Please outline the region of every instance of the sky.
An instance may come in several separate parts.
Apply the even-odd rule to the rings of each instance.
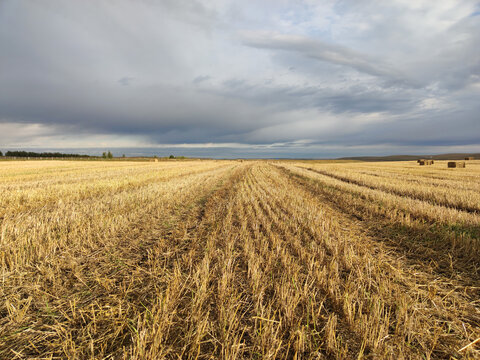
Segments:
[[[480,2],[468,0],[398,0],[384,1],[362,0],[245,0],[241,1],[225,0],[0,0],[0,149],[80,149],[91,154],[106,149],[116,149],[128,155],[174,153],[178,155],[220,157],[327,157],[402,154],[428,154],[452,152],[480,152]]]

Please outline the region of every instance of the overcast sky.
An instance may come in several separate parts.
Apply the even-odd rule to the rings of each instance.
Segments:
[[[387,1],[353,0],[338,1],[226,0],[41,0],[0,0],[0,148],[114,148],[163,149],[176,149],[179,155],[183,152],[224,156],[240,156],[243,152],[249,156],[324,157],[371,154],[438,153],[455,151],[480,152],[480,1],[466,0],[395,0]]]

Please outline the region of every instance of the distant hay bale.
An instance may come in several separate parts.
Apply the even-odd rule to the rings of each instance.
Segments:
[[[474,157],[465,157],[465,160],[474,160]]]
[[[422,166],[425,165],[432,165],[434,164],[434,160],[433,160],[420,159],[416,161]]]
[[[463,161],[455,161],[451,162],[448,162],[448,168],[465,168],[465,162]]]

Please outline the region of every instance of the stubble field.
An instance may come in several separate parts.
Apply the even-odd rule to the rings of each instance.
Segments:
[[[480,353],[480,294],[480,161],[469,161],[466,169],[447,169],[445,161],[422,167],[413,162],[377,163],[329,163],[310,161],[204,161],[149,162],[27,161],[0,162],[0,282],[0,359],[421,359],[479,359]]]

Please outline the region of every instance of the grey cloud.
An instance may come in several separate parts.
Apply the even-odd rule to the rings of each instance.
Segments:
[[[254,33],[250,32],[243,35],[243,43],[248,46],[263,49],[267,49],[280,50],[294,52],[306,57],[339,65],[350,67],[360,72],[379,77],[394,83],[413,82],[391,66],[379,60],[357,52],[342,46],[327,43],[319,40],[315,40],[302,36],[297,36],[277,34],[259,33]]]
[[[196,84],[203,83],[201,82],[207,81],[211,79],[212,79],[212,77],[207,75],[203,75],[205,76],[198,76],[194,78],[193,83]]]
[[[118,83],[123,86],[129,86],[131,84],[134,79],[135,78],[129,77],[122,77],[122,78],[118,80]]]
[[[298,109],[309,109],[314,108],[335,113],[359,113],[386,112],[394,114],[407,111],[418,104],[419,100],[415,96],[415,90],[391,89],[387,91],[380,89],[371,89],[361,86],[352,86],[346,89],[333,89],[328,87],[314,86],[278,86],[271,81],[261,85],[253,85],[237,79],[232,79],[224,82],[220,88],[210,88],[203,90],[221,96],[227,96],[233,98],[241,98],[250,103],[255,103],[259,105],[267,105],[279,111]],[[421,97],[420,93],[416,95]]]

